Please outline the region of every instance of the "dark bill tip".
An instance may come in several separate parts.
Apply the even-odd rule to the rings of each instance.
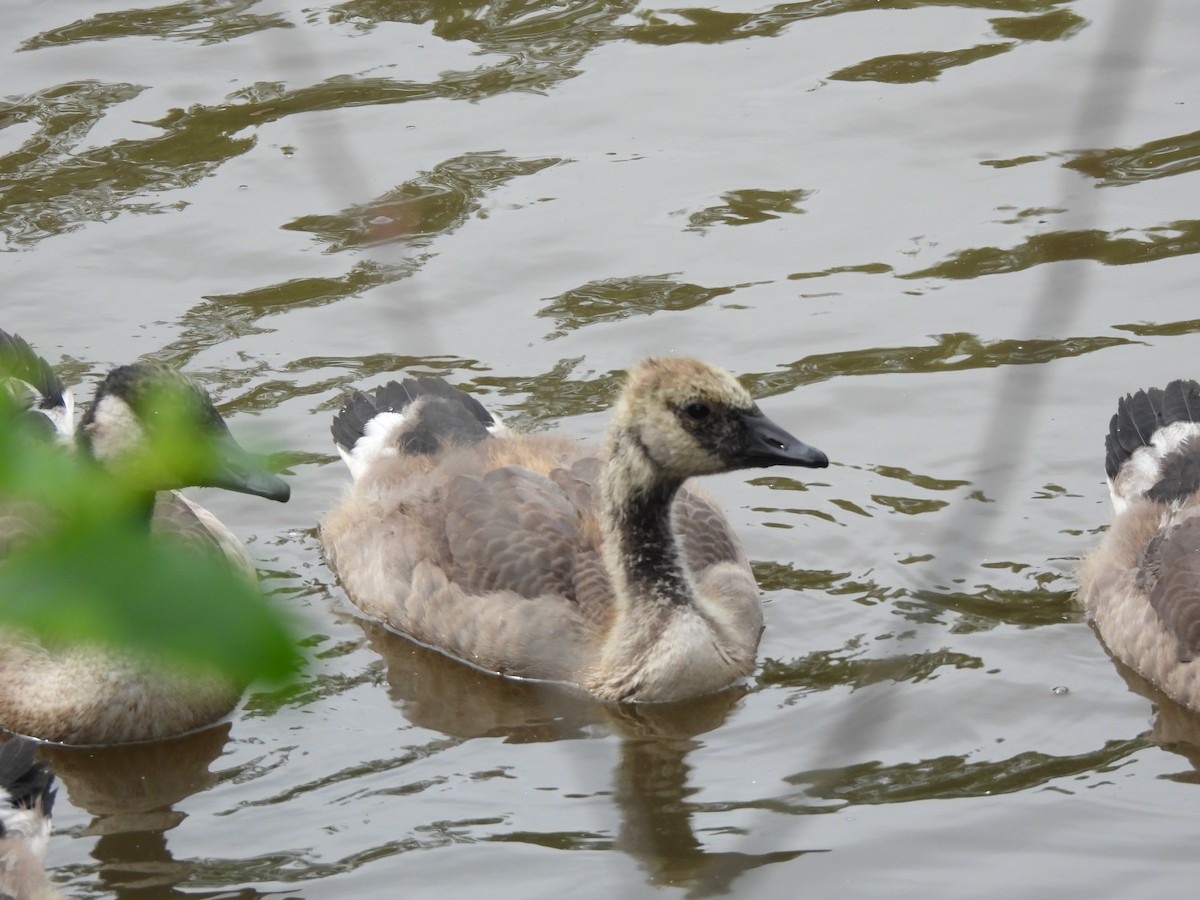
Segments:
[[[280,478],[264,470],[249,478],[244,478],[234,485],[227,484],[222,486],[237,491],[262,497],[280,502],[287,502],[290,497],[290,486]]]
[[[744,420],[749,433],[744,462],[747,466],[761,466],[786,465],[819,468],[827,467],[829,462],[825,453],[801,441],[766,417],[761,416],[746,416]]]
[[[263,468],[261,464],[231,439],[221,441],[219,450],[220,468],[211,486],[232,490],[282,502],[286,502],[290,497],[290,487],[287,482]]]

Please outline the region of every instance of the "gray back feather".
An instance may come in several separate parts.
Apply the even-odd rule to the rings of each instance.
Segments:
[[[1200,517],[1191,517],[1177,525],[1148,548],[1148,558],[1144,565],[1158,569],[1158,578],[1150,594],[1150,602],[1164,625],[1177,638],[1180,661],[1189,661],[1200,652]],[[1157,554],[1153,552],[1157,543]]]
[[[568,468],[553,469],[548,477],[513,465],[491,471],[481,478],[459,475],[451,481],[446,498],[446,533],[450,563],[445,566],[448,576],[470,595],[509,590],[526,597],[557,595],[573,602],[586,619],[597,624],[606,621],[611,608],[613,589],[600,552],[597,517],[601,463],[596,457],[584,457]],[[674,515],[689,568],[699,580],[712,565],[742,560],[741,550],[722,512],[704,496],[684,489],[675,496]]]
[[[512,591],[529,598],[555,593],[574,601],[574,554],[579,544],[580,516],[557,485],[547,477],[522,468],[506,467],[488,472],[484,477],[456,476],[450,484],[446,504],[446,535],[451,558],[446,573],[468,593],[479,594],[495,591]]]

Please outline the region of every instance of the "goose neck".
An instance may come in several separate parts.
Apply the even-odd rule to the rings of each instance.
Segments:
[[[131,488],[128,507],[137,526],[150,530],[157,502],[158,492],[151,490],[137,490]],[[107,479],[115,477],[106,467],[104,463],[96,458],[89,452],[87,447],[82,447],[80,452],[85,464],[89,466],[95,478],[100,479]]]
[[[668,606],[691,605],[692,592],[672,522],[672,503],[682,482],[661,472],[631,432],[620,432],[610,437],[607,461],[602,479],[602,496],[606,555],[620,594],[633,601],[646,600]]]

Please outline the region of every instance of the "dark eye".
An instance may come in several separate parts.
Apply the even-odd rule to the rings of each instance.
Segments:
[[[706,404],[701,402],[693,402],[688,404],[684,408],[685,414],[694,421],[701,421],[705,419],[710,415],[711,411],[710,407]]]

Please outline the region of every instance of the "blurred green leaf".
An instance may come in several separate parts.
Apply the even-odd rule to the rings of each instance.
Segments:
[[[187,669],[216,669],[240,682],[283,678],[297,670],[301,656],[282,616],[268,605],[257,584],[249,581],[223,559],[183,541],[152,534],[148,526],[150,489],[184,472],[185,480],[198,480],[217,463],[212,439],[199,431],[182,410],[167,403],[142,447],[113,470],[47,441],[23,422],[31,414],[12,409],[11,397],[0,395],[0,502],[0,622],[26,630],[45,643],[92,642]]]
[[[277,614],[267,606],[255,585],[192,548],[153,536],[129,523],[111,522],[112,528],[98,528],[104,519],[95,516],[90,522],[65,524],[11,556],[0,569],[0,614],[8,623],[33,632],[48,642],[93,642],[163,659],[187,667],[215,667],[242,683],[261,678],[281,679],[296,669],[295,645]]]

